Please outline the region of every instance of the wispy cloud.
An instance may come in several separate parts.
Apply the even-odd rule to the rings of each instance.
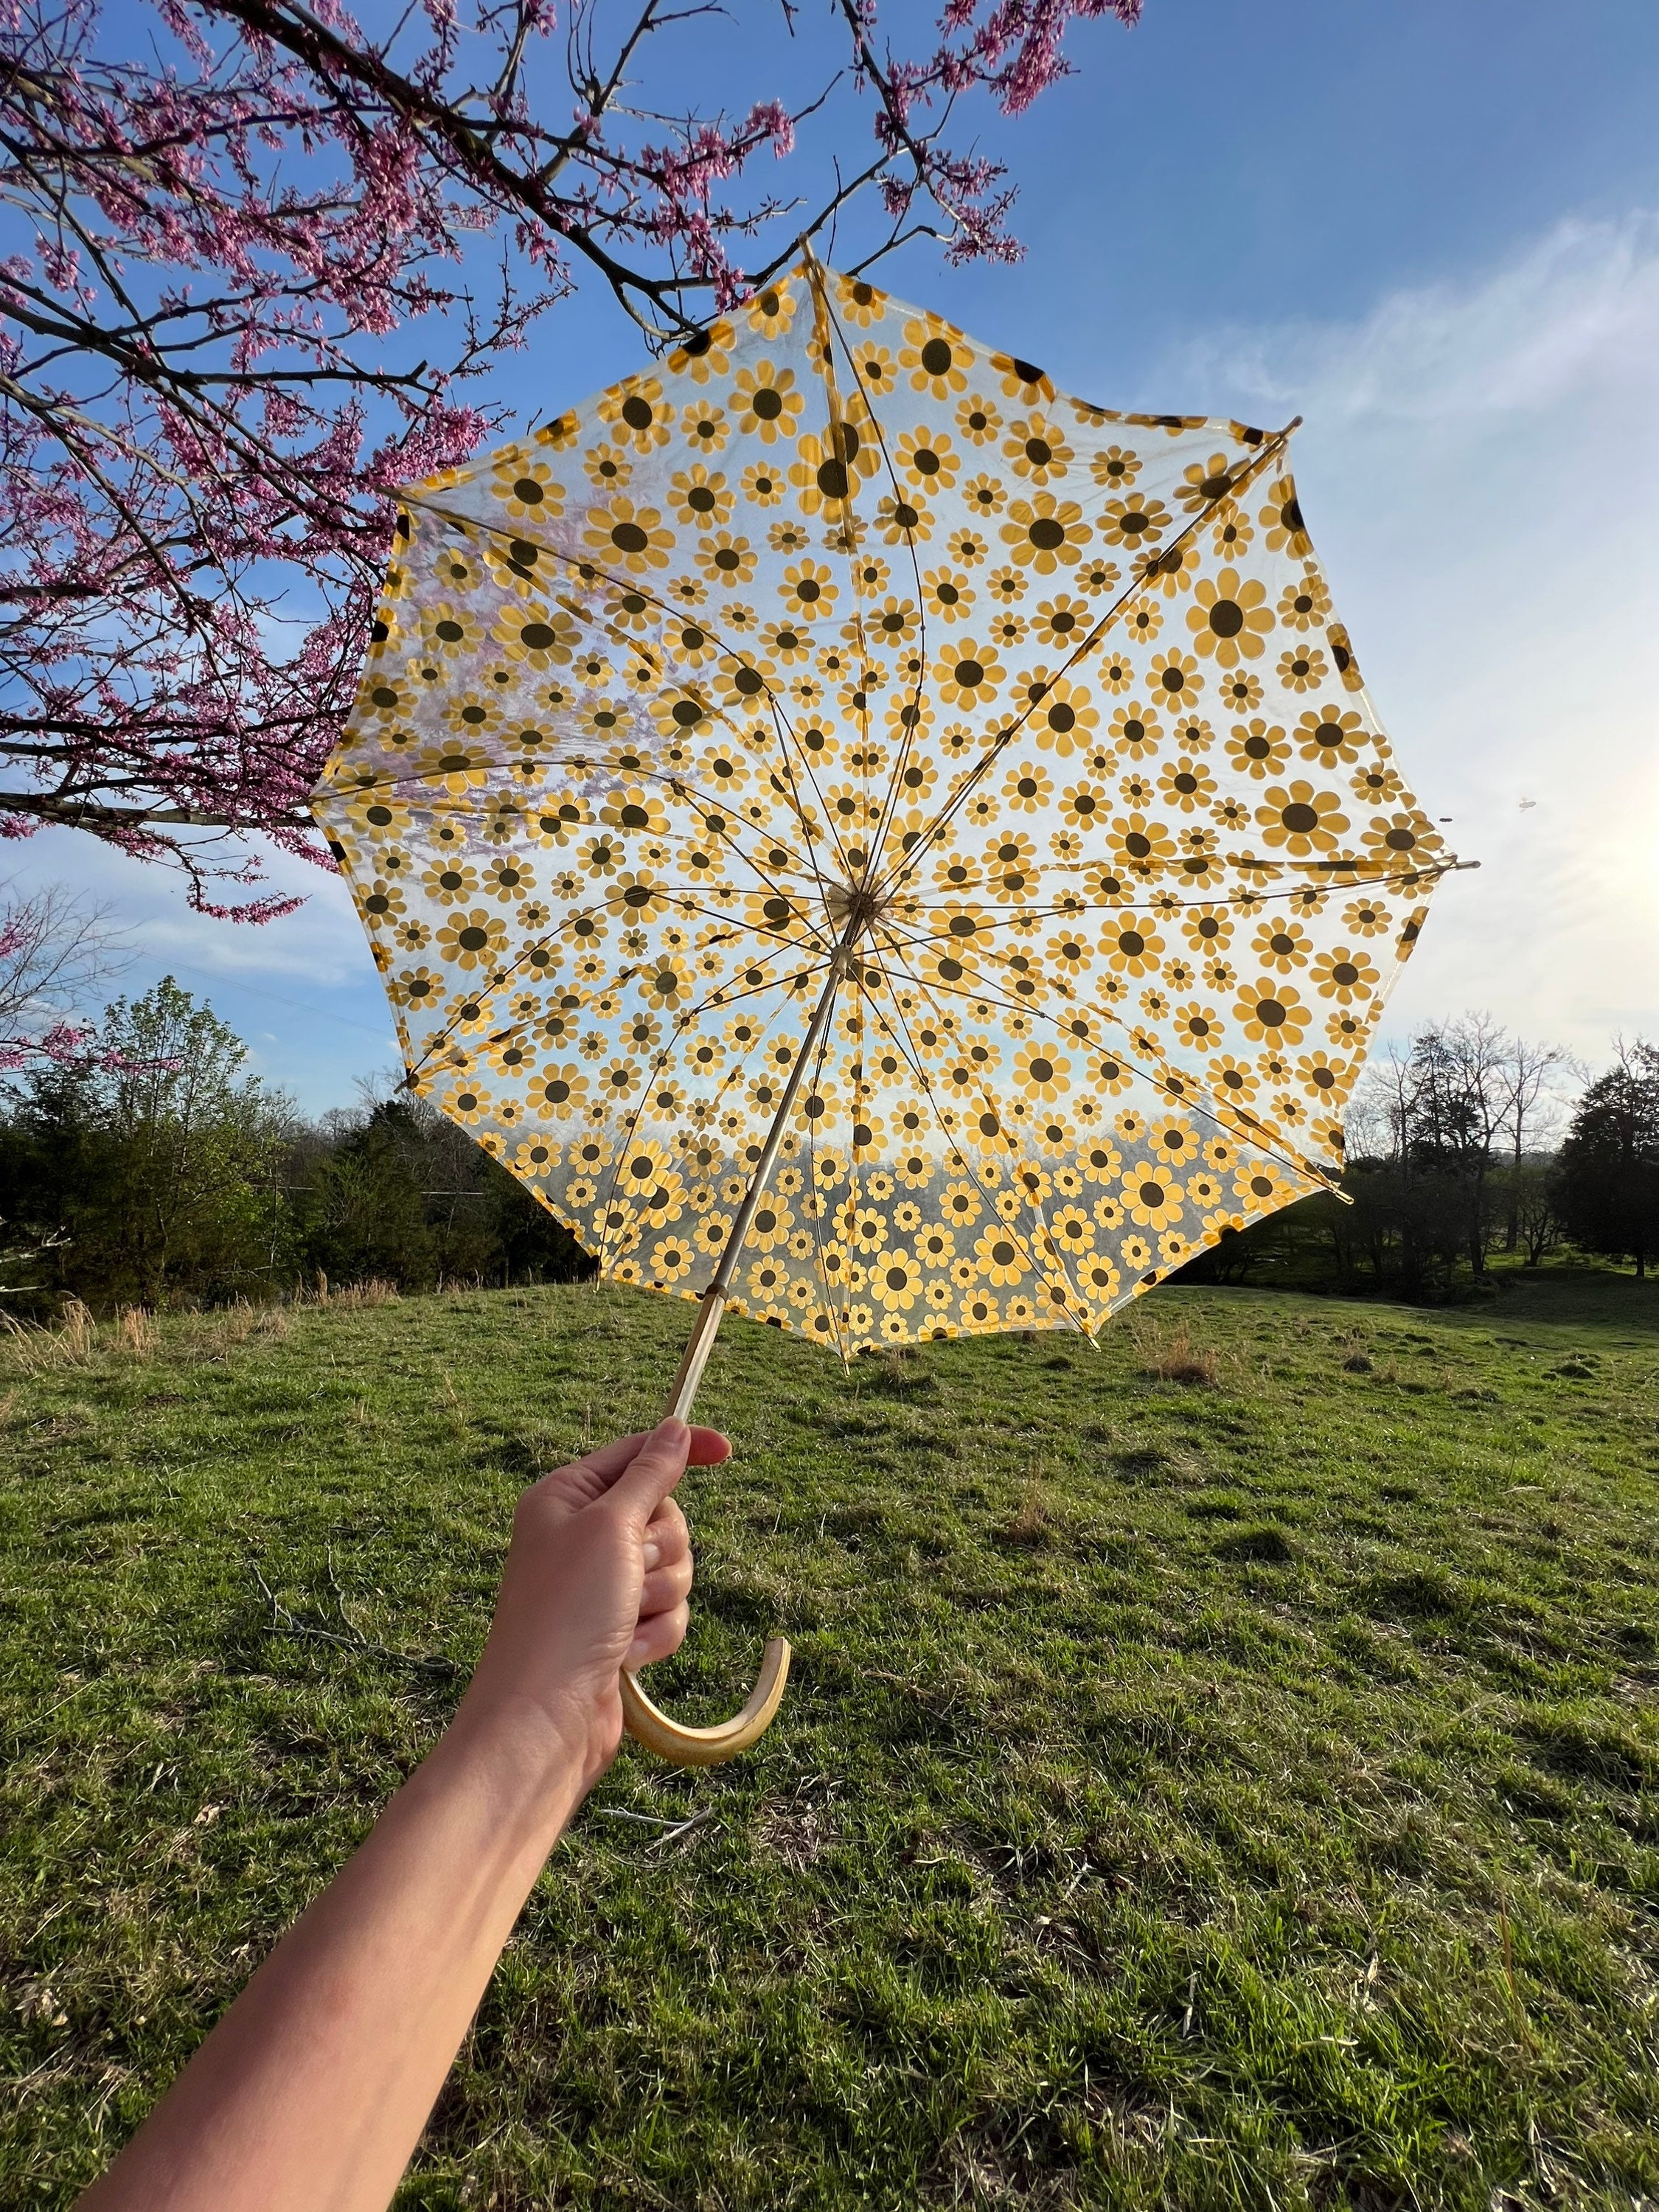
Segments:
[[[1183,384],[1193,380],[1328,418],[1422,425],[1446,423],[1465,435],[1472,427],[1589,403],[1613,405],[1621,393],[1641,392],[1651,400],[1659,345],[1659,213],[1640,210],[1618,222],[1563,222],[1504,266],[1471,284],[1444,283],[1391,293],[1358,322],[1336,325],[1306,320],[1208,334],[1171,362]]]
[[[1613,1029],[1659,1030],[1659,541],[1653,502],[1659,476],[1659,213],[1643,210],[1616,223],[1562,222],[1493,270],[1389,295],[1352,323],[1297,320],[1210,334],[1166,364],[1176,392],[1269,421],[1304,412],[1295,461],[1304,507],[1402,764],[1431,814],[1452,817],[1449,836],[1482,870],[1446,883],[1389,1019],[1397,1030],[1432,1014],[1475,1005],[1598,1060]]]

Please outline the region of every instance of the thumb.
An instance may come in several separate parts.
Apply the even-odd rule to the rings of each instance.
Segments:
[[[611,1486],[610,1499],[640,1532],[645,1529],[659,1505],[670,1494],[685,1471],[691,1442],[691,1431],[685,1423],[672,1418],[663,1422],[644,1439],[632,1462]]]

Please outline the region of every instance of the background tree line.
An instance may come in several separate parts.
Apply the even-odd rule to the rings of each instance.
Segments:
[[[47,1311],[71,1294],[95,1308],[280,1297],[324,1276],[335,1284],[380,1278],[413,1291],[460,1279],[494,1283],[575,1277],[589,1270],[574,1243],[519,1183],[460,1131],[420,1102],[395,1095],[306,1122],[287,1097],[247,1071],[247,1048],[228,1025],[168,977],[141,998],[116,1000],[98,1027],[97,1048],[40,1057],[9,1082],[0,1112],[0,1242],[8,1250],[1,1282],[9,1312]]]
[[[1368,1066],[1348,1116],[1342,1196],[1316,1195],[1242,1232],[1230,1233],[1184,1271],[1187,1279],[1260,1283],[1431,1300],[1479,1290],[1497,1255],[1528,1267],[1564,1249],[1633,1265],[1639,1277],[1659,1258],[1659,1047],[1617,1041],[1612,1066],[1592,1080],[1561,1048],[1511,1036],[1481,1014],[1425,1027],[1406,1048],[1380,1051]]]
[[[334,1285],[380,1278],[413,1292],[459,1279],[495,1284],[584,1276],[591,1266],[568,1234],[464,1133],[420,1102],[394,1091],[311,1122],[248,1069],[248,1049],[223,1021],[169,978],[141,997],[115,1000],[94,1030],[64,1025],[15,1070],[0,1098],[0,1293],[13,1313],[48,1312],[70,1294],[96,1308],[281,1297],[325,1276]],[[1186,1270],[1187,1277],[1436,1300],[1477,1287],[1497,1255],[1528,1267],[1565,1249],[1646,1267],[1659,1259],[1659,1047],[1621,1045],[1607,1071],[1588,1084],[1564,1052],[1510,1036],[1482,1016],[1434,1026],[1372,1061],[1351,1116],[1343,1199],[1322,1194],[1223,1242]]]

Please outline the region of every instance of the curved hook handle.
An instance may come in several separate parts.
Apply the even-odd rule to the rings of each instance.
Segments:
[[[624,1670],[620,1683],[625,1729],[635,1740],[672,1764],[681,1766],[709,1765],[724,1762],[750,1748],[769,1727],[781,1703],[789,1668],[792,1648],[785,1638],[768,1639],[755,1688],[739,1712],[728,1722],[712,1727],[688,1727],[674,1722],[647,1698],[635,1674]]]

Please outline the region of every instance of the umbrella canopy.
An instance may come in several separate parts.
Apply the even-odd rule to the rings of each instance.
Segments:
[[[482,461],[412,488],[355,714],[316,796],[394,1004],[411,1083],[533,1189],[613,1279],[697,1298],[713,1280],[786,1097],[772,1175],[726,1286],[733,1308],[836,1347],[1016,1328],[1086,1330],[1220,1236],[1328,1183],[1340,1164],[1340,1115],[1385,997],[1449,855],[1401,781],[1311,547],[1286,461],[1286,438],[1229,421],[1115,413],[1059,392],[1039,367],[812,262],[670,356]]]

